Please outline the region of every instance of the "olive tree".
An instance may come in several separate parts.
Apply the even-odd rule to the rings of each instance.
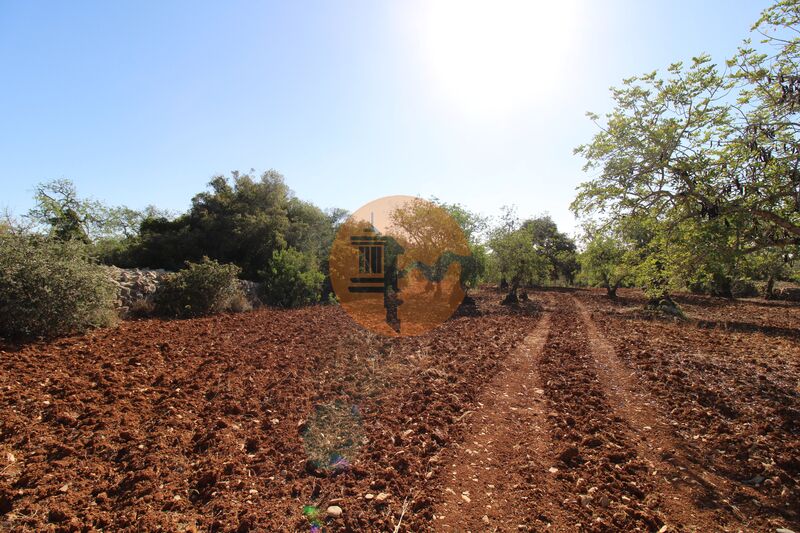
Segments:
[[[505,303],[516,303],[518,299],[518,291],[520,287],[540,283],[549,277],[551,272],[551,266],[546,256],[533,247],[533,236],[531,227],[515,227],[511,226],[502,226],[496,230],[490,239],[489,243],[497,271],[501,278],[508,281],[508,293],[504,300]]]
[[[617,289],[631,277],[631,269],[626,262],[626,248],[620,239],[609,233],[598,233],[589,238],[586,248],[580,256],[581,273],[589,284],[595,286],[600,286],[606,289],[608,298],[614,299],[617,295]]]

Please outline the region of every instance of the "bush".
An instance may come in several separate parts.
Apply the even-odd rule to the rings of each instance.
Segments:
[[[321,295],[324,276],[319,270],[313,257],[290,248],[273,252],[272,258],[267,268],[261,272],[264,282],[264,299],[268,304],[288,308],[319,302]]]
[[[145,299],[136,299],[130,306],[128,313],[129,317],[141,318],[148,317],[154,314],[156,310],[155,305],[151,300]]]
[[[253,306],[248,300],[246,296],[242,290],[240,293],[234,296],[230,301],[228,306],[228,310],[238,313],[252,310]]]
[[[221,264],[204,256],[200,263],[186,262],[185,268],[175,273],[167,274],[154,295],[156,310],[161,314],[174,317],[190,317],[211,314],[232,309],[240,297],[244,297],[238,283],[240,268],[232,264]]]
[[[7,337],[56,336],[83,332],[89,328],[113,325],[116,319],[114,308],[115,289],[104,268],[92,262],[87,253],[86,246],[76,241],[65,242],[33,235],[27,235],[11,232],[2,232],[0,236],[0,335]]]

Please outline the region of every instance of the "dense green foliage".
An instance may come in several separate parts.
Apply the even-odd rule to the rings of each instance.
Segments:
[[[148,217],[141,225],[141,231],[128,250],[126,264],[172,269],[186,260],[193,261],[205,256],[239,266],[242,278],[264,282],[266,299],[270,304],[290,307],[318,301],[327,270],[326,259],[338,225],[346,213],[341,209],[326,213],[312,204],[295,198],[279,173],[269,170],[256,179],[249,175],[234,172],[231,181],[217,175],[210,183],[210,190],[196,195],[188,212],[174,219]]]
[[[551,277],[552,266],[544,254],[537,251],[534,245],[534,224],[520,224],[514,213],[511,209],[506,209],[499,225],[493,229],[488,240],[488,244],[492,252],[492,262],[491,269],[496,277],[500,279],[502,284],[507,282],[509,287],[507,301],[512,302],[517,301],[517,292],[520,287],[538,284]]]
[[[581,273],[585,280],[591,285],[600,286],[606,289],[609,298],[615,298],[617,289],[631,277],[631,272],[626,260],[626,250],[620,240],[609,234],[594,234],[590,239],[580,257]]]
[[[468,259],[461,261],[461,276],[460,280],[464,289],[476,288],[485,278],[487,270],[488,254],[486,247],[481,243],[469,243],[470,255]]]
[[[318,270],[316,262],[311,255],[290,248],[285,250],[276,250],[273,255],[266,269],[260,273],[264,281],[264,299],[268,304],[283,307],[296,307],[318,302],[322,295],[322,288],[325,277],[323,273]]]
[[[318,208],[293,196],[280,174],[274,171],[267,171],[257,181],[251,175],[234,172],[231,181],[219,175],[210,181],[210,190],[196,195],[188,212],[174,219],[150,218],[143,221],[137,242],[133,243],[129,252],[131,263],[141,266],[158,267],[174,270],[186,260],[197,261],[203,256],[240,266],[244,279],[259,280],[259,274],[271,260],[274,252],[289,247],[311,254],[318,258],[326,256],[334,235],[332,219]]]
[[[445,203],[433,197],[432,202],[445,210],[457,224],[466,238],[470,252],[469,258],[460,258],[461,272],[460,282],[465,290],[476,287],[486,278],[488,262],[488,253],[487,248],[483,242],[484,236],[489,227],[489,219],[477,213],[458,203]]]
[[[536,251],[545,257],[549,264],[550,280],[555,282],[560,279],[571,285],[579,268],[576,245],[573,239],[558,230],[557,226],[550,217],[545,215],[526,220],[522,224],[522,228],[529,232],[531,244]]]
[[[199,263],[187,262],[184,268],[177,272],[168,274],[159,286],[154,297],[156,311],[169,317],[187,317],[200,316],[234,309],[244,297],[238,283],[239,266],[229,264],[221,264],[204,256]]]
[[[583,184],[572,207],[577,214],[589,217],[599,215],[607,227],[633,223],[647,229],[648,239],[626,243],[638,248],[637,269],[650,291],[663,293],[671,288],[692,287],[731,297],[736,287],[753,270],[748,264],[772,263],[778,249],[785,262],[796,259],[800,245],[800,183],[798,130],[800,107],[800,41],[797,30],[800,19],[800,1],[781,1],[766,11],[754,27],[765,36],[763,53],[747,42],[722,69],[706,55],[695,57],[689,65],[673,63],[663,77],[656,72],[624,80],[622,88],[613,89],[614,107],[591,142],[575,150],[587,159],[587,169],[599,170],[599,176]],[[599,124],[599,116],[589,115]],[[764,254],[763,259],[749,259]]]
[[[298,199],[292,194],[279,172],[269,171],[256,178],[248,174],[233,173],[231,179],[216,175],[209,184],[209,190],[196,195],[189,210],[182,215],[174,216],[153,207],[138,211],[123,206],[110,208],[97,201],[80,198],[71,181],[58,180],[40,185],[37,190],[37,205],[28,215],[29,220],[56,239],[80,241],[89,245],[90,252],[102,262],[122,267],[144,267],[177,270],[187,261],[204,263],[205,256],[221,263],[237,265],[242,278],[258,281],[270,281],[270,298],[284,305],[298,305],[319,299],[318,277],[328,271],[326,259],[337,226],[347,214],[341,209],[324,212],[312,204]],[[278,296],[277,286],[288,290],[288,280],[297,278],[307,285],[298,291]],[[297,271],[294,251],[302,256],[303,267]],[[174,303],[178,307],[189,304],[181,300]],[[276,271],[283,266],[291,269],[287,272]],[[267,280],[264,275],[277,276],[276,280]],[[172,309],[169,314],[185,314]]]
[[[500,274],[510,282],[512,293],[521,286],[531,286],[541,283],[551,275],[550,265],[544,255],[537,252],[531,245],[531,234],[529,229],[521,228],[491,241],[492,250],[495,255]]]
[[[20,234],[9,230],[0,232],[0,336],[9,337],[54,336],[81,332],[92,327],[112,325],[116,318],[114,311],[115,290],[102,266],[96,264],[88,257],[85,245],[74,240],[64,241],[43,236]]]
[[[503,213],[498,223],[489,233],[488,246],[491,250],[487,267],[487,278],[508,286],[509,291],[507,299],[512,302],[517,299],[517,290],[521,287],[561,282],[568,284],[572,284],[579,268],[577,250],[574,240],[558,230],[556,225],[549,216],[541,216],[520,221],[512,208],[504,208]]]

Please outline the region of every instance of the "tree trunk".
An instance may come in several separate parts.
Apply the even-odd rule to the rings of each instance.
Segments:
[[[616,292],[618,287],[618,283],[611,284],[610,280],[610,276],[604,273],[603,276],[603,283],[607,291],[607,297],[610,299],[616,299]]]
[[[733,288],[733,282],[732,278],[723,274],[716,274],[714,277],[714,295],[730,299],[734,299]]]
[[[765,289],[764,298],[768,300],[772,299],[774,295],[773,293],[774,289],[775,277],[771,273],[768,279],[767,284]]]
[[[515,305],[519,303],[519,299],[517,293],[519,286],[519,281],[516,280],[511,283],[510,289],[508,293],[501,303],[504,305]]]
[[[617,286],[606,285],[607,293],[607,297],[610,299],[616,299],[617,297]]]

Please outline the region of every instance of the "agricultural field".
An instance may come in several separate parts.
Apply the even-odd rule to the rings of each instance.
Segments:
[[[483,0],[364,2],[42,2],[0,3],[0,130],[0,533],[499,532],[800,533],[800,0],[674,2]]]
[[[0,529],[10,531],[545,531],[753,531],[800,530],[800,304],[675,295],[687,318],[667,318],[644,310],[645,298],[638,290],[621,289],[618,300],[608,300],[599,289],[534,290],[517,306],[499,305],[504,293],[484,286],[444,324],[421,337],[380,337],[356,325],[339,306],[313,306],[289,310],[269,308],[183,320],[141,319],[59,340],[3,345],[0,359]]]

